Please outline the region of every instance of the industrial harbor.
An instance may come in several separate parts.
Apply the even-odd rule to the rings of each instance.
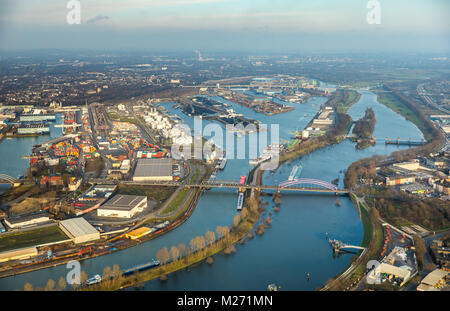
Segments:
[[[42,60],[42,86],[26,79],[20,93],[15,86],[22,74],[6,74],[1,85],[0,126],[0,157],[9,161],[0,162],[0,290],[54,289],[72,291],[119,290],[272,290],[442,290],[449,262],[444,253],[448,243],[448,117],[435,111],[445,109],[445,99],[425,94],[445,90],[444,84],[420,83],[399,79],[383,81],[374,78],[364,84],[347,68],[358,68],[361,75],[368,70],[358,58],[342,59],[336,56],[242,56],[231,54],[207,56],[200,52],[194,55],[158,55],[109,58],[104,55],[89,57],[87,62],[61,56],[58,60]],[[80,263],[80,280],[67,278],[70,262]],[[12,59],[4,65],[13,73],[29,60]],[[374,269],[365,267],[372,259],[382,264]],[[381,63],[365,60],[375,67]],[[70,74],[75,67],[80,73]]]

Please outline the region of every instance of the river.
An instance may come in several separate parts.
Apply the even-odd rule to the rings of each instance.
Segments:
[[[17,178],[25,174],[29,164],[29,159],[22,159],[21,157],[30,155],[32,151],[33,146],[58,137],[62,136],[62,128],[55,127],[56,124],[61,124],[62,122],[61,115],[57,113],[55,122],[50,123],[50,134],[37,136],[5,138],[4,140],[0,142],[0,173],[8,175]],[[0,194],[10,187],[9,185],[0,185]]]
[[[170,274],[167,281],[156,280],[145,283],[144,290],[266,290],[269,283],[276,283],[283,290],[313,290],[343,270],[350,262],[352,254],[334,257],[325,236],[326,231],[330,236],[352,244],[360,245],[363,233],[363,228],[357,212],[349,198],[341,197],[341,206],[335,206],[335,195],[312,195],[284,194],[282,200],[280,211],[272,214],[272,226],[261,236],[257,236],[246,244],[236,246],[237,252],[231,255],[217,255],[212,266],[204,263],[195,268]],[[208,230],[215,231],[217,226],[230,225],[235,214],[237,197],[236,191],[212,189],[203,195],[192,215],[184,224],[163,236],[140,245],[104,256],[82,261],[81,265],[88,275],[101,274],[105,266],[117,264],[123,269],[146,262],[155,257],[160,248],[184,243],[188,246],[190,240],[196,236],[203,234]],[[330,181],[338,177],[342,186],[342,172],[354,161],[376,154],[386,154],[408,147],[379,144],[359,151],[351,141],[346,140],[339,144],[327,147],[302,158],[301,162],[303,166],[301,177],[307,177]],[[376,101],[376,95],[369,91],[363,91],[360,100],[348,111],[354,120],[363,116],[366,107],[370,106],[374,109],[377,119],[374,136],[382,137],[394,135],[403,139],[423,139],[422,135],[418,128],[404,118]],[[291,104],[295,109],[287,113],[271,116],[266,116],[243,107],[233,104],[233,109],[238,112],[267,124],[278,123],[280,130],[280,139],[289,139],[293,130],[303,128],[317,112],[319,105],[325,102],[325,98],[313,97],[303,104]],[[64,265],[6,278],[0,280],[0,289],[22,289],[26,282],[30,282],[34,287],[45,286],[48,279],[58,280],[61,276],[65,277],[68,271]],[[217,179],[236,180],[242,175],[247,174],[250,168],[247,160],[228,160],[226,168],[218,174]],[[288,179],[292,166],[301,160],[296,160],[291,163],[286,163],[272,173],[268,172],[264,174],[263,184],[275,184]],[[186,124],[192,124],[192,119],[176,109],[169,103],[163,105],[172,112],[185,119]],[[268,197],[262,197],[268,203],[266,215],[274,205]],[[310,280],[306,280],[306,273],[310,273]],[[236,139],[249,139],[247,135]]]

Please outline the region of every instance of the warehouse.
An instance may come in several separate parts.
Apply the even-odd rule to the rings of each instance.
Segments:
[[[103,205],[97,209],[97,215],[100,217],[110,217],[127,218],[131,218],[138,213],[142,212],[147,206],[147,196],[123,195],[117,194]]]
[[[75,244],[79,244],[100,239],[100,233],[82,217],[74,218],[61,221],[59,224],[60,229],[69,236]]]
[[[127,233],[125,236],[126,238],[133,239],[137,239],[153,232],[154,230],[153,228],[143,227],[136,229]]]
[[[446,280],[449,273],[446,271],[440,269],[436,269],[427,275],[421,282],[417,288],[417,291],[438,291],[442,289],[442,288],[446,286]]]
[[[367,276],[368,281],[371,281],[379,285],[384,277],[390,281],[393,281],[394,279],[398,280],[399,287],[403,286],[409,279],[411,275],[411,271],[405,267],[399,267],[389,264],[385,263],[381,263],[381,264],[371,271],[369,273]]]
[[[147,158],[138,160],[133,178],[133,181],[173,181],[172,168],[172,159],[160,158]]]
[[[7,251],[0,253],[0,262],[3,262],[13,260],[21,260],[26,259],[37,256],[38,252],[36,247],[27,247],[29,248],[25,248]]]
[[[38,214],[9,218],[7,218],[4,220],[6,224],[9,228],[21,228],[34,225],[41,224],[53,221],[44,213],[40,213]]]

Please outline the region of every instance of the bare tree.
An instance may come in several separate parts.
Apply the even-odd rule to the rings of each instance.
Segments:
[[[82,284],[86,283],[87,279],[88,279],[87,275],[85,271],[81,271],[80,278],[81,285]]]
[[[236,214],[233,219],[233,226],[236,227],[239,225],[241,218],[239,214]]]
[[[198,239],[194,238],[190,240],[190,248],[193,254],[198,248],[197,243],[197,240]]]
[[[180,253],[180,256],[182,256],[186,255],[187,247],[184,243],[180,243],[178,246],[178,249]]]
[[[222,228],[223,228],[222,226],[218,226],[217,225],[216,230],[218,237],[218,239],[221,239],[223,236],[223,232]]]
[[[180,257],[180,253],[179,249],[175,246],[172,246],[170,250],[170,252],[174,261],[178,261],[178,260]]]
[[[54,291],[55,285],[55,281],[54,281],[51,279],[49,279],[46,286],[45,287],[45,291]]]
[[[195,239],[197,239],[197,245],[199,250],[204,249],[206,244],[205,238],[203,236],[199,236]]]
[[[205,235],[206,236],[206,240],[208,243],[208,245],[212,245],[215,242],[216,238],[214,232],[210,231],[207,231]]]
[[[252,213],[256,213],[258,212],[258,208],[259,206],[257,200],[252,196],[251,196],[248,201],[249,207],[250,205],[250,210]]]
[[[120,278],[122,275],[122,271],[120,269],[119,265],[115,264],[114,266],[113,264],[113,268],[112,273],[114,278]]]
[[[229,227],[225,226],[222,227],[223,232],[223,236],[227,239],[229,238],[230,231]]]
[[[24,290],[27,291],[33,291],[33,287],[32,284],[31,284],[27,282],[24,286]]]
[[[66,289],[67,285],[67,284],[64,278],[62,277],[61,277],[58,282],[58,290],[61,290],[62,291]]]
[[[248,216],[248,210],[245,206],[241,211],[241,219],[246,219]]]
[[[107,265],[104,269],[102,277],[102,280],[105,281],[109,280],[109,279],[112,275],[112,271],[110,267],[108,266]]]
[[[157,252],[157,257],[158,261],[160,261],[162,265],[166,264],[170,259],[170,254],[166,246],[165,248],[161,249]]]

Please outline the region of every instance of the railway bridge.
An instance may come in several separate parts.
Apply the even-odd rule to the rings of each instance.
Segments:
[[[225,180],[215,180],[212,182],[207,182],[192,184],[173,181],[161,182],[147,181],[122,181],[103,179],[89,179],[89,182],[100,184],[109,184],[113,183],[117,184],[151,186],[166,186],[179,187],[208,189],[212,188],[235,189],[241,190],[254,189],[259,191],[264,190],[270,190],[278,192],[285,191],[293,192],[322,193],[347,194],[350,192],[346,189],[341,189],[329,182],[308,178],[300,178],[292,180],[285,181],[277,185],[261,185],[245,184],[243,185],[235,181]]]
[[[19,182],[17,179],[5,174],[0,174],[0,184],[11,184],[13,185]]]

